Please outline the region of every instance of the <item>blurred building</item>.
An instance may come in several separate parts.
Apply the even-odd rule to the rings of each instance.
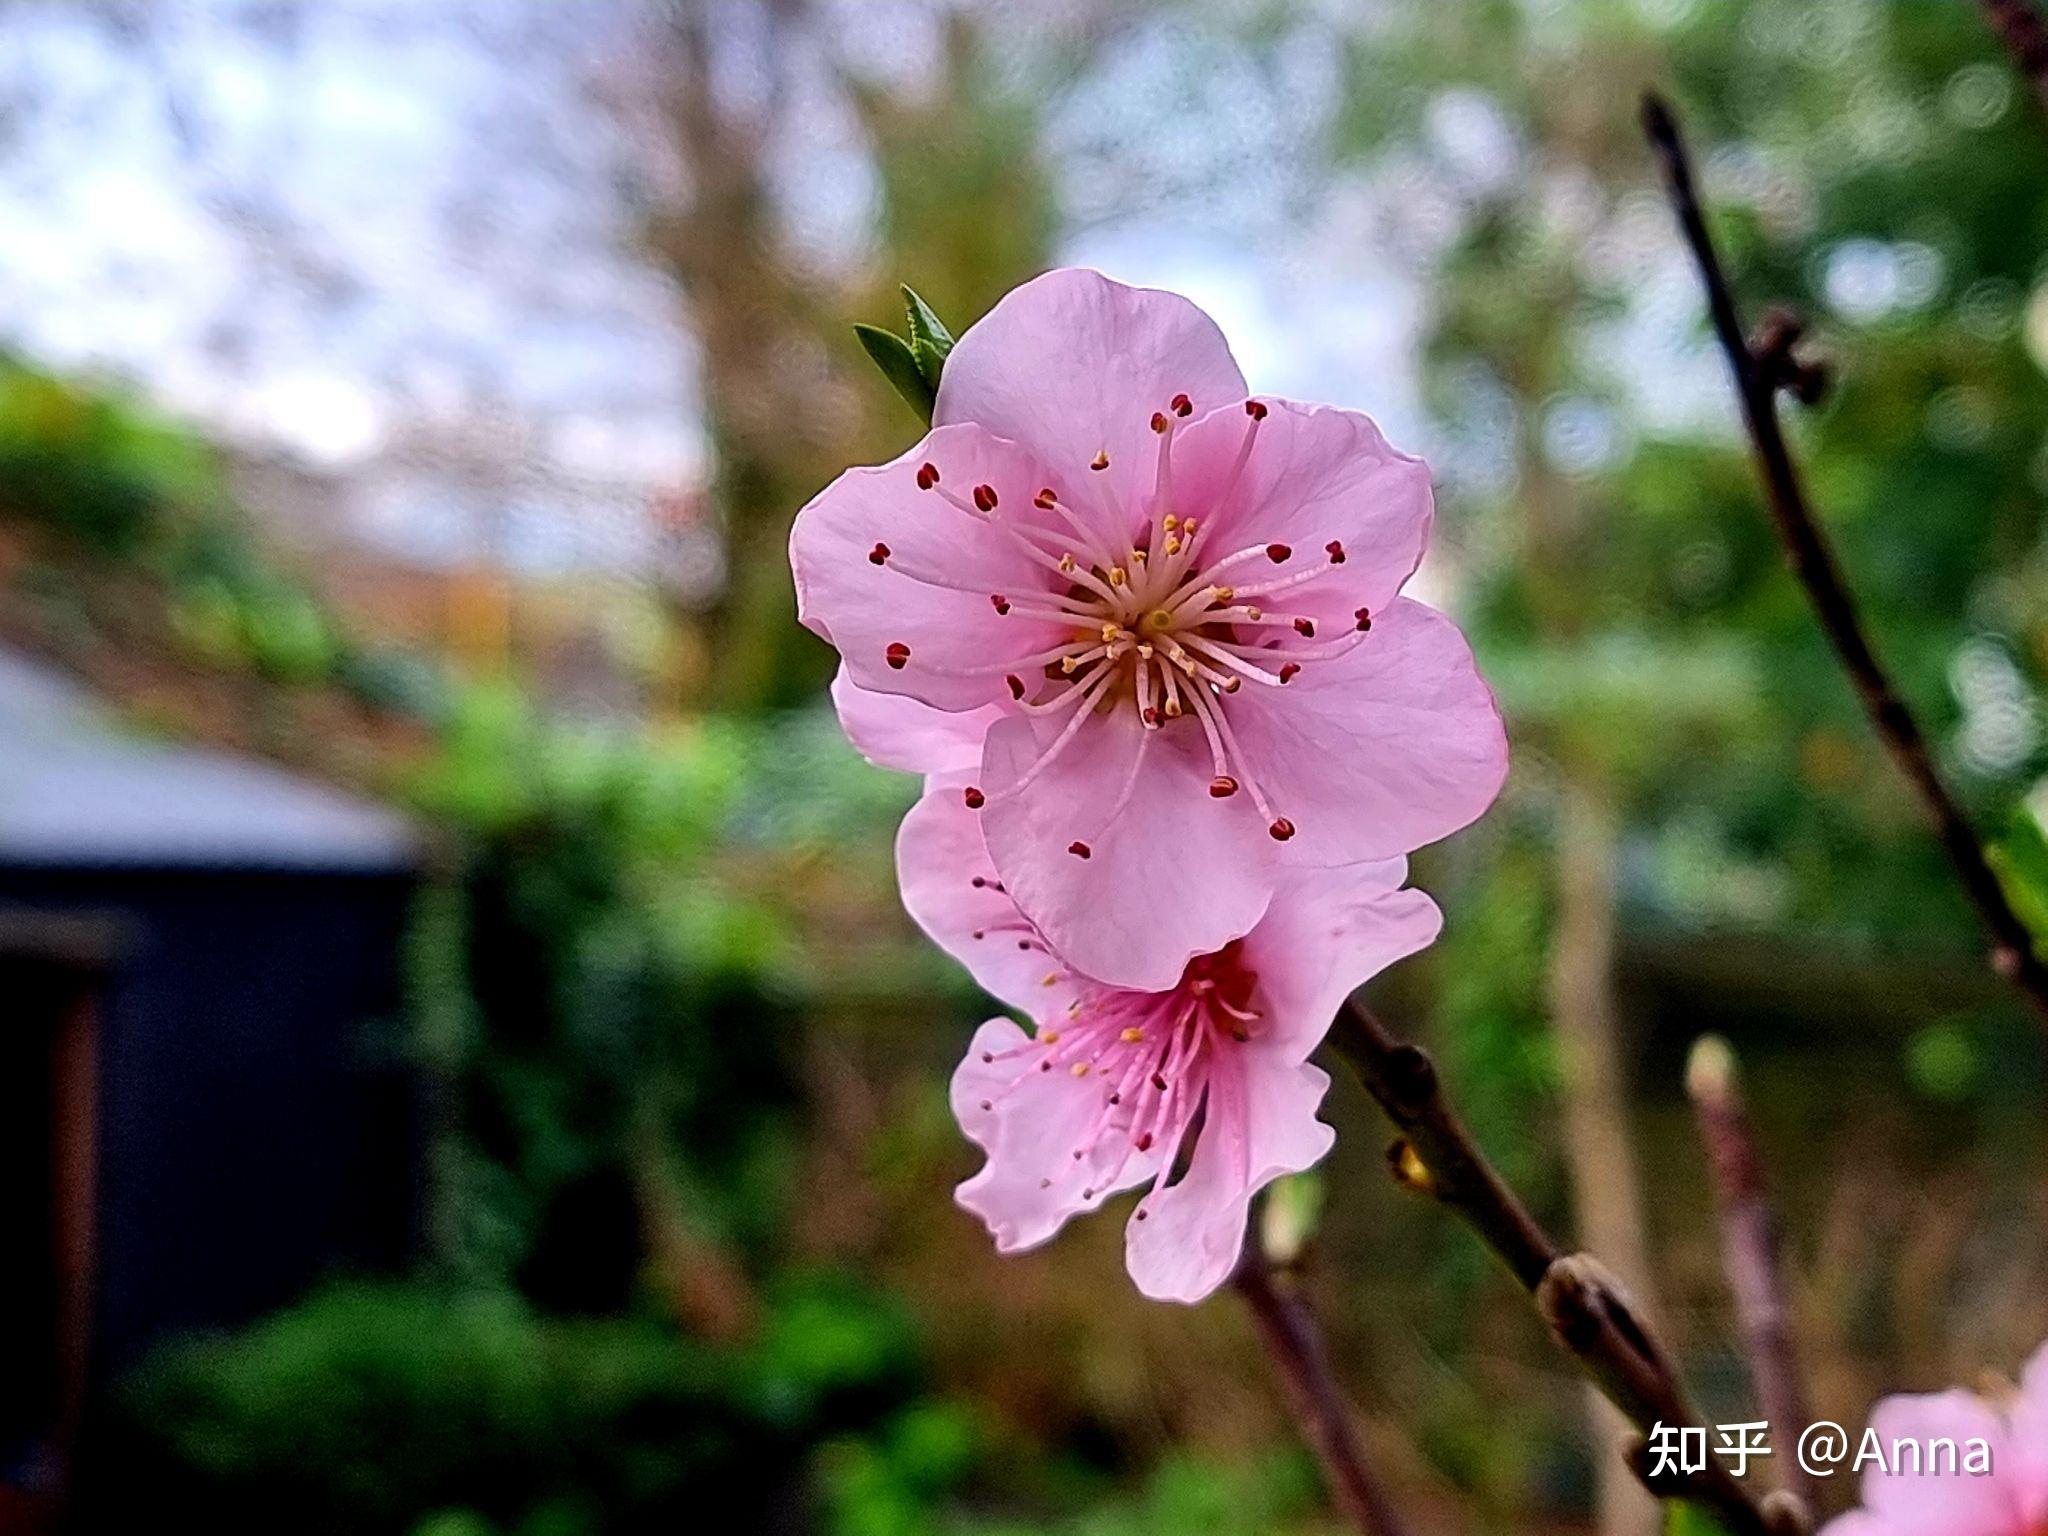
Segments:
[[[390,812],[252,761],[129,735],[65,679],[0,650],[0,1207],[11,1228],[0,1276],[0,1533],[27,1528],[6,1500],[59,1487],[63,1452],[90,1391],[174,1329],[236,1323],[287,1301],[328,1271],[392,1268],[415,1247],[419,1145],[417,1102],[393,1027],[400,1003],[400,939],[416,866],[413,830]]]

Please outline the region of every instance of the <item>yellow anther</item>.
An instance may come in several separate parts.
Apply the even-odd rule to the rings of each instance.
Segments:
[[[1133,548],[1130,557],[1132,564],[1142,566],[1147,560],[1146,552],[1142,549]]]
[[[1128,1044],[1137,1044],[1143,1039],[1143,1033],[1141,1029],[1133,1027],[1121,1031],[1120,1038],[1122,1042]]]
[[[1232,601],[1235,595],[1234,589],[1228,586],[1216,586],[1211,589],[1211,597],[1213,601],[1226,604]]]
[[[1246,610],[1247,617],[1251,620],[1256,621],[1262,618],[1263,614],[1262,610],[1253,605],[1247,605]]]
[[[1050,972],[1042,978],[1041,985],[1048,988],[1057,984],[1059,977],[1058,972]]]
[[[1183,547],[1182,541],[1178,538],[1169,534],[1164,544],[1165,552],[1170,556],[1177,555]]]
[[[1058,1031],[1047,1031],[1038,1037],[1039,1043],[1047,1045],[1057,1044],[1062,1037]]]
[[[1108,574],[1109,583],[1113,587],[1120,588],[1126,585],[1128,579],[1127,572],[1121,567],[1112,567]]]
[[[1184,520],[1181,531],[1189,538],[1194,537],[1197,531],[1197,519],[1190,517]]]
[[[1101,626],[1100,637],[1104,643],[1113,643],[1123,632],[1120,626],[1113,622],[1106,622]]]
[[[1170,718],[1180,718],[1183,712],[1182,706],[1177,698],[1169,698],[1164,707],[1164,714]]]
[[[1074,556],[1070,553],[1063,553],[1057,562],[1059,570],[1064,574],[1073,572],[1077,566]]]
[[[1071,1069],[1072,1075],[1077,1078],[1084,1077],[1089,1072],[1089,1064],[1085,1062],[1075,1062]]]
[[[1168,533],[1172,533],[1179,525],[1176,515],[1169,513],[1164,516],[1161,527]]]
[[[1077,669],[1078,664],[1073,656],[1061,657],[1059,664],[1063,674],[1070,675]]]
[[[1154,647],[1147,643],[1140,643],[1137,647],[1137,654],[1141,660],[1150,662],[1155,654]]]

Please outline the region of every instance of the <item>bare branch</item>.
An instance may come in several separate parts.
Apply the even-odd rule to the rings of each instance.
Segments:
[[[1477,1146],[1445,1095],[1435,1065],[1425,1051],[1396,1037],[1355,998],[1339,1014],[1329,1039],[1404,1136],[1388,1154],[1397,1181],[1438,1201],[1473,1230],[1531,1296],[1556,1340],[1645,1436],[1660,1424],[1677,1428],[1707,1427],[1685,1393],[1674,1365],[1615,1277],[1590,1255],[1566,1253],[1526,1209]],[[1754,1499],[1717,1459],[1710,1458],[1704,1472],[1680,1479],[1648,1477],[1639,1442],[1630,1460],[1654,1495],[1696,1501],[1713,1509],[1736,1536],[1783,1536],[1810,1527],[1804,1508],[1791,1499],[1768,1507]]]
[[[1800,375],[1790,362],[1790,336],[1782,320],[1753,347],[1745,339],[1731,288],[1707,230],[1689,156],[1669,105],[1652,93],[1643,101],[1643,129],[1659,161],[1681,230],[1705,283],[1713,328],[1733,374],[1745,424],[1772,516],[1796,578],[1802,583],[1881,740],[1927,812],[1949,860],[1992,937],[1992,967],[2022,990],[2044,1026],[2048,1026],[2048,970],[2035,955],[2032,935],[2009,902],[1978,839],[1937,768],[1924,733],[1871,648],[1859,614],[1817,521],[1782,431],[1775,397],[1781,387],[1801,391]]]
[[[1277,1273],[1266,1255],[1256,1225],[1248,1237],[1245,1256],[1232,1283],[1245,1301],[1280,1378],[1290,1409],[1319,1463],[1332,1497],[1347,1520],[1366,1536],[1408,1536],[1409,1528],[1394,1510],[1365,1460],[1345,1399],[1336,1382],[1321,1329],[1313,1311],[1291,1276]]]
[[[1780,1232],[1748,1118],[1735,1055],[1725,1040],[1710,1034],[1696,1042],[1688,1062],[1686,1084],[1709,1163],[1719,1218],[1723,1265],[1736,1306],[1758,1405],[1765,1419],[1779,1429],[1812,1422],[1799,1368],[1782,1268]],[[1811,1502],[1817,1501],[1819,1485],[1796,1456],[1780,1460],[1785,1485]]]

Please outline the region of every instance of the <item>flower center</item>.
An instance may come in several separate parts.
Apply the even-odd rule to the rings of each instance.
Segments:
[[[1102,1102],[1065,1164],[1042,1177],[1043,1189],[1085,1167],[1094,1182],[1080,1192],[1084,1200],[1114,1186],[1132,1156],[1160,1150],[1153,1192],[1169,1182],[1219,1068],[1228,1069],[1229,1054],[1257,1036],[1263,1017],[1253,1006],[1258,977],[1243,964],[1240,942],[1234,941],[1221,952],[1192,960],[1177,987],[1165,993],[1139,993],[1106,988],[1092,989],[1068,1007],[1066,1020],[1007,1052],[985,1054],[984,1062],[1015,1061],[1018,1074],[1000,1094],[981,1103],[984,1112],[1038,1074],[1063,1073],[1098,1084]],[[1122,1143],[1115,1161],[1107,1166],[1091,1156],[1110,1137]],[[1136,1215],[1146,1217],[1144,1201]]]
[[[1059,582],[1029,595],[987,594],[997,614],[1059,625],[1068,637],[1052,647],[1004,662],[955,672],[950,675],[1001,674],[1019,710],[1060,719],[1062,727],[1022,775],[990,796],[973,787],[964,792],[972,809],[1021,793],[1059,758],[1090,719],[1120,709],[1132,710],[1143,731],[1120,793],[1100,826],[1068,845],[1075,857],[1091,857],[1090,839],[1114,821],[1133,796],[1153,735],[1183,720],[1201,732],[1212,759],[1211,797],[1223,800],[1247,791],[1275,841],[1294,837],[1295,824],[1274,808],[1240,745],[1226,703],[1246,686],[1283,688],[1308,664],[1339,657],[1363,641],[1372,626],[1368,610],[1356,608],[1342,637],[1318,639],[1317,619],[1289,609],[1290,594],[1345,564],[1345,550],[1337,538],[1323,545],[1322,559],[1292,566],[1295,550],[1281,542],[1219,548],[1211,529],[1231,507],[1269,407],[1247,399],[1245,435],[1221,484],[1204,490],[1202,515],[1185,515],[1174,479],[1174,437],[1193,404],[1183,393],[1150,419],[1159,444],[1152,494],[1140,507],[1119,507],[1107,494],[1075,508],[1048,487],[1037,492],[1029,506],[1048,517],[1015,521],[1003,513],[1004,495],[986,483],[962,498],[929,462],[918,471],[917,484],[966,515],[999,529]],[[911,661],[908,645],[890,645],[886,660],[899,670]],[[885,544],[868,556],[878,565],[891,559]],[[1107,469],[1107,454],[1097,454],[1090,471]]]

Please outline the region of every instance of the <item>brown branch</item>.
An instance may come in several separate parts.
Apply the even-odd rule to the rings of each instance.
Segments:
[[[1280,1378],[1290,1408],[1304,1438],[1316,1456],[1333,1499],[1346,1520],[1367,1536],[1407,1536],[1410,1527],[1398,1516],[1364,1458],[1346,1401],[1337,1385],[1320,1326],[1311,1307],[1290,1277],[1275,1273],[1255,1227],[1233,1284],[1245,1301]]]
[[[2026,76],[2043,108],[2048,110],[2048,25],[2030,0],[1980,0],[1980,5],[1990,26],[2001,38],[2021,73]]]
[[[1775,397],[1781,387],[1809,394],[1806,372],[1791,361],[1791,332],[1782,319],[1753,345],[1745,340],[1732,291],[1707,229],[1689,158],[1670,108],[1653,93],[1643,101],[1643,128],[1659,161],[1683,235],[1705,283],[1713,329],[1732,371],[1756,465],[1763,480],[1772,517],[1790,561],[1884,745],[1927,811],[1949,860],[1992,937],[1992,967],[2022,990],[2044,1025],[2048,1025],[2048,970],[2035,955],[2032,935],[2008,901],[1978,839],[1936,767],[1925,736],[1871,648],[1856,607],[1815,517],[1782,432]]]
[[[1736,1307],[1760,1412],[1780,1434],[1812,1421],[1801,1378],[1782,1270],[1780,1233],[1760,1158],[1753,1138],[1734,1052],[1720,1036],[1708,1035],[1696,1042],[1687,1065],[1686,1084],[1708,1160],[1719,1218],[1723,1265]],[[1795,1456],[1779,1462],[1787,1486],[1815,1505],[1820,1487]]]
[[[1645,1436],[1660,1424],[1678,1429],[1708,1427],[1689,1400],[1670,1359],[1615,1277],[1589,1255],[1566,1253],[1534,1219],[1478,1148],[1445,1095],[1434,1063],[1426,1052],[1397,1038],[1355,998],[1339,1013],[1329,1040],[1403,1134],[1390,1151],[1390,1163],[1398,1181],[1442,1204],[1470,1226],[1529,1294],[1557,1341]],[[1711,1507],[1736,1536],[1788,1536],[1811,1528],[1803,1503],[1781,1495],[1756,1501],[1718,1459],[1710,1456],[1703,1471],[1683,1478],[1650,1477],[1640,1441],[1630,1450],[1630,1461],[1652,1492],[1661,1498],[1685,1498]]]

